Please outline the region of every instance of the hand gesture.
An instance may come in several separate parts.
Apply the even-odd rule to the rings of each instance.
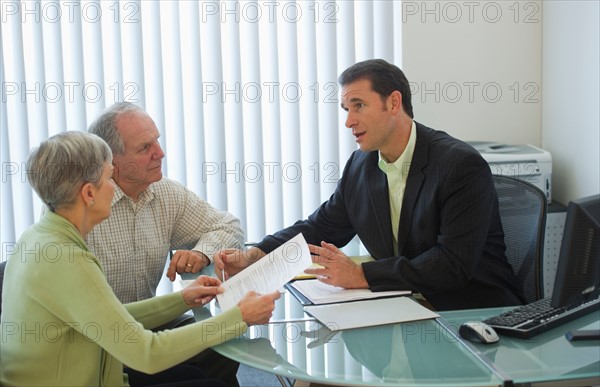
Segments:
[[[338,248],[334,245],[326,242],[321,242],[321,246],[309,245],[309,249],[312,255],[312,261],[324,267],[322,268],[314,268],[306,269],[304,273],[315,275],[317,279],[325,283],[332,285],[349,289],[368,288],[369,286],[364,275],[361,265],[355,263],[349,258]]]
[[[221,293],[225,290],[221,286],[221,281],[216,278],[203,275],[199,277],[188,286],[182,290],[183,297],[186,304],[191,308],[197,307],[205,305],[214,299],[216,295]]]

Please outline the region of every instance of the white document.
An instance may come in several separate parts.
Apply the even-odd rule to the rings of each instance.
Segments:
[[[393,291],[373,292],[369,289],[346,289],[324,283],[315,279],[309,279],[307,280],[300,280],[292,282],[291,286],[301,293],[315,305],[322,304],[343,302],[357,300],[410,295],[412,291]]]
[[[333,331],[363,327],[421,320],[437,318],[438,314],[424,307],[420,304],[409,297],[395,297],[390,298],[360,301],[337,304],[306,306],[304,310],[317,319],[329,329]]]
[[[306,242],[302,234],[299,234],[282,245],[261,259],[249,266],[239,273],[225,281],[222,285],[225,291],[217,296],[218,302],[222,311],[229,309],[237,304],[248,291],[252,290],[262,294],[270,293],[282,288],[282,286],[297,275],[301,273],[312,264],[311,256]]]

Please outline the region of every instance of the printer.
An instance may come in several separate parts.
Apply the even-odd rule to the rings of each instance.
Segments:
[[[540,188],[546,195],[549,204],[551,203],[552,197],[551,193],[552,183],[552,162],[550,153],[547,151],[532,145],[526,144],[511,145],[495,142],[472,141],[467,143],[479,151],[482,156],[488,163],[493,174],[507,176],[526,181]]]

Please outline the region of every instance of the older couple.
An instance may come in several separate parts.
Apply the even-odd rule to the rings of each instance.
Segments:
[[[102,264],[89,249],[85,241],[92,228],[110,216],[114,192],[112,153],[107,144],[96,135],[73,131],[51,137],[32,152],[27,164],[29,181],[48,209],[37,223],[23,233],[6,267],[1,321],[0,384],[8,386],[19,385],[55,385],[100,386],[146,385],[129,380],[130,370],[153,375],[153,383],[176,386],[196,385],[209,386],[225,385],[219,381],[206,378],[200,369],[180,364],[187,359],[210,347],[243,333],[249,325],[265,323],[270,318],[278,293],[262,295],[250,293],[235,307],[215,317],[176,329],[157,332],[150,330],[170,321],[191,308],[205,305],[221,291],[219,279],[202,276],[182,291],[122,305],[107,281]]]

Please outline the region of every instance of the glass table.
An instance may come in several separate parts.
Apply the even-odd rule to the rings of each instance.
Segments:
[[[333,332],[304,312],[300,303],[289,293],[282,292],[270,324],[252,327],[241,337],[232,339],[213,348],[214,350],[227,357],[255,368],[272,373],[284,378],[335,385],[356,386],[376,385],[387,386],[503,386],[503,378],[497,374],[493,368],[481,361],[476,352],[464,343],[450,330],[436,320],[430,320],[362,328]],[[221,311],[212,302],[209,307],[194,310],[196,319],[201,320]]]
[[[282,296],[277,302],[270,324],[250,327],[245,334],[214,347],[216,351],[227,357],[252,367],[275,374],[280,378],[334,385],[357,386],[487,386],[548,384],[569,386],[600,385],[600,341],[570,342],[564,337],[566,331],[579,329],[597,329],[600,325],[600,312],[595,312],[527,340],[502,336],[498,344],[477,344],[462,340],[457,333],[459,325],[470,320],[481,320],[509,309],[499,308],[441,312],[438,319],[362,328],[333,332],[303,311],[302,306],[291,294],[282,290]],[[221,312],[213,300],[207,307],[194,309],[196,319],[201,320]]]

